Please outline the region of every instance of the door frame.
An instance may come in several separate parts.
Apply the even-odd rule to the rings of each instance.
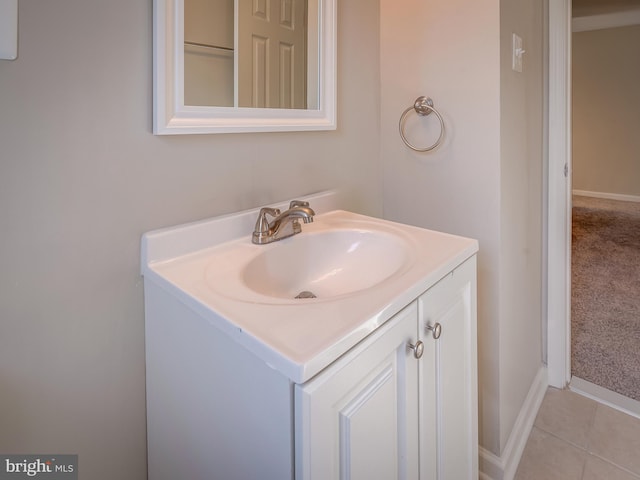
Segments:
[[[570,320],[571,294],[570,290],[571,260],[571,70],[571,0],[549,0],[549,58],[548,115],[547,220],[546,238],[547,242],[546,283],[547,328],[546,332],[548,380],[550,385],[559,388],[566,387],[571,378],[571,353]]]

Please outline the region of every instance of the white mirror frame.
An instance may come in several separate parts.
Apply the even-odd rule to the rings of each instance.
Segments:
[[[154,0],[153,59],[154,63],[153,82],[153,133],[157,135],[176,134],[231,133],[326,130],[334,130],[336,126],[336,0],[320,0],[319,29],[320,38],[319,45],[319,110],[291,109],[184,106],[184,0]]]

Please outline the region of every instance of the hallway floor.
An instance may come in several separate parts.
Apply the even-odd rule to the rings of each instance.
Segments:
[[[571,375],[640,402],[640,331],[638,327],[640,313],[640,202],[623,201],[574,195],[572,202],[571,289]]]
[[[516,480],[640,480],[640,419],[626,414],[571,391],[549,388],[543,402],[530,435],[515,477]]]

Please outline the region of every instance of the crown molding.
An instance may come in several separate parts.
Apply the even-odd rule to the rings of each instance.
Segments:
[[[640,25],[640,9],[635,9],[605,14],[576,17],[572,18],[572,32],[578,32],[596,30],[636,25]]]

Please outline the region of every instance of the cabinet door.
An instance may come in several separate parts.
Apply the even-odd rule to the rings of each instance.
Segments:
[[[420,480],[477,480],[478,474],[477,387],[476,290],[476,263],[474,255],[419,298],[419,335],[425,346],[425,352],[419,368],[421,377],[420,406],[421,421]]]
[[[418,479],[418,362],[408,344],[415,343],[417,335],[417,306],[414,302],[380,328],[371,338],[365,340],[324,372],[305,384],[296,387],[296,479],[314,480]]]

